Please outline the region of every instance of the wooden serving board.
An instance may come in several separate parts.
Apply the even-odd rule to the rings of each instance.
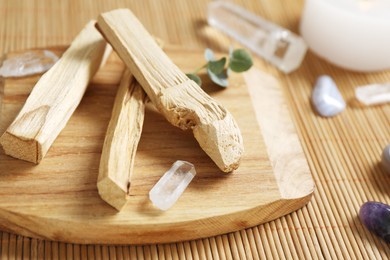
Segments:
[[[131,244],[166,242],[195,239],[239,230],[272,220],[304,206],[310,199],[314,186],[308,166],[281,90],[276,79],[253,68],[243,76],[236,74],[230,77],[230,85],[226,90],[216,87],[203,77],[207,92],[226,106],[236,119],[244,137],[245,154],[239,169],[232,174],[223,174],[200,148],[190,132],[185,132],[170,125],[152,106],[148,104],[143,131],[135,162],[130,201],[120,213],[100,199],[96,186],[99,163],[103,142],[118,84],[124,67],[119,58],[113,54],[91,83],[80,105],[41,163],[36,165],[9,157],[0,152],[0,229],[32,237],[77,243],[100,243]],[[195,164],[197,175],[177,203],[169,211],[163,212],[153,207],[148,198],[148,192],[175,160],[185,160]],[[0,132],[2,134],[18,113],[39,76],[3,80],[1,84],[0,113]],[[204,64],[202,51],[188,51],[178,48],[167,48],[168,55],[187,73]],[[60,55],[65,48],[53,48]]]

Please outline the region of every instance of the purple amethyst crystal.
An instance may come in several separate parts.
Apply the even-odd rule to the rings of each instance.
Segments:
[[[390,206],[383,203],[377,202],[367,202],[362,205],[359,214],[360,218],[364,225],[371,231],[377,235],[382,238],[388,243],[390,243]]]

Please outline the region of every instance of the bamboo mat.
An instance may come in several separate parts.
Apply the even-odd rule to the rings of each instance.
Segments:
[[[362,108],[353,101],[354,87],[370,83],[390,81],[390,71],[372,74],[362,74],[345,71],[337,68],[309,53],[300,69],[289,75],[284,75],[260,59],[256,61],[259,68],[279,78],[289,102],[296,126],[317,187],[311,202],[304,208],[272,222],[239,232],[193,241],[172,244],[125,246],[77,245],[31,239],[0,231],[0,259],[14,258],[111,259],[260,259],[390,259],[390,246],[368,232],[356,217],[361,204],[370,199],[390,204],[390,177],[378,165],[383,147],[390,143],[390,105]],[[100,12],[120,7],[130,7],[150,31],[167,43],[193,47],[210,47],[218,51],[226,51],[232,41],[205,24],[205,11],[208,1],[160,0],[129,1],[115,0],[52,1],[48,0],[0,0],[0,54],[19,49],[68,44],[90,18],[95,18]],[[348,109],[333,119],[320,118],[313,112],[309,99],[314,82],[320,74],[329,74],[335,79],[348,103]],[[238,4],[264,17],[296,32],[304,0],[289,1],[277,0],[236,0]]]

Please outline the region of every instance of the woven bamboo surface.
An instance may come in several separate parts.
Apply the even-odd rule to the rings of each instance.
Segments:
[[[286,76],[261,60],[257,59],[257,67],[279,78],[290,105],[294,120],[317,187],[311,202],[301,210],[266,224],[238,232],[204,239],[173,244],[125,246],[78,245],[32,239],[0,231],[0,259],[26,258],[39,259],[47,258],[76,259],[158,259],[299,259],[390,259],[390,246],[367,231],[357,217],[360,205],[369,199],[390,204],[390,176],[385,173],[378,164],[382,150],[390,141],[390,104],[363,109],[354,102],[354,87],[370,83],[390,81],[390,71],[380,73],[360,74],[338,69],[309,52],[300,70]],[[0,0],[0,53],[27,48],[69,44],[73,38],[90,18],[95,18],[100,12],[120,7],[130,7],[150,31],[167,43],[191,47],[210,47],[218,51],[226,51],[232,42],[220,33],[206,25],[205,18],[207,1],[161,0],[128,1],[118,0],[51,1],[47,0]],[[313,111],[309,100],[313,83],[320,74],[329,74],[334,78],[348,104],[348,108],[339,116],[329,119],[320,118]],[[236,0],[238,4],[268,19],[296,32],[304,0],[289,1],[277,0]]]

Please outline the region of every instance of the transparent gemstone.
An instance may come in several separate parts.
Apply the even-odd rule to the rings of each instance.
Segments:
[[[318,78],[313,91],[312,96],[312,101],[317,111],[321,116],[328,117],[334,116],[340,113],[346,108],[346,104],[344,100],[335,83],[331,77],[324,75]]]
[[[45,72],[51,68],[56,62],[59,58],[52,52],[47,50],[37,50],[35,51],[30,51],[13,56],[4,60],[2,65],[0,68],[0,76],[5,77],[22,77],[30,75],[37,74]]]
[[[303,39],[290,31],[245,10],[239,6],[225,1],[213,1],[208,6],[208,22],[211,26],[215,27],[241,43],[266,60],[274,65],[283,72],[288,73],[299,67],[307,51],[307,46]]]
[[[382,164],[386,172],[390,175],[390,144],[386,146],[383,151],[382,156]]]
[[[374,84],[363,86],[357,87],[355,90],[355,95],[358,100],[362,103],[366,105],[375,105],[390,102],[390,83],[386,83],[388,84]]]
[[[160,179],[151,190],[149,193],[149,198],[156,207],[162,210],[166,210],[173,206],[182,194],[192,180],[196,174],[195,170],[194,165],[188,162],[177,160],[172,166]]]

